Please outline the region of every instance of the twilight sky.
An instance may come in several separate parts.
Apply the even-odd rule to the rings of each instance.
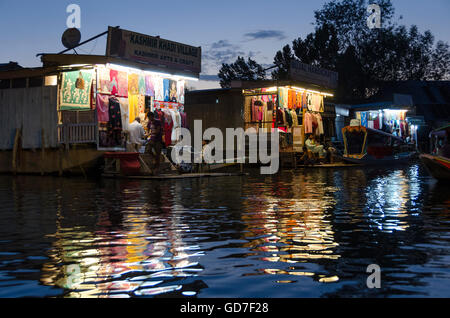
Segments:
[[[36,57],[37,53],[56,53],[64,49],[61,43],[61,36],[65,29],[68,15],[65,10],[69,4],[78,4],[81,8],[81,25],[82,41],[107,30],[108,25],[115,26],[150,35],[159,35],[163,38],[203,48],[203,75],[216,75],[222,62],[229,63],[234,61],[238,55],[252,58],[262,64],[271,64],[276,51],[300,36],[303,38],[313,30],[314,11],[321,8],[327,0],[283,0],[277,1],[255,0],[228,0],[224,1],[210,0],[174,0],[168,1],[140,0],[118,1],[90,0],[42,0],[38,1],[22,0],[0,0],[0,29],[3,31],[0,36],[0,63],[16,61],[22,66],[31,67],[41,66],[40,59]],[[404,16],[400,23],[409,26],[416,23],[420,31],[431,30],[437,40],[442,40],[450,43],[450,0],[393,0],[397,16]],[[76,50],[81,54],[105,54],[106,35],[98,40],[85,45]],[[199,81],[194,87],[216,87],[218,82]]]

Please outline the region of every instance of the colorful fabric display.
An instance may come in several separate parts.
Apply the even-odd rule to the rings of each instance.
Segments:
[[[153,79],[154,86],[155,92],[155,100],[160,101],[164,101],[164,91],[163,78],[158,76],[154,76]]]
[[[83,71],[79,71],[65,72],[62,73],[62,85],[60,93],[61,106],[61,110],[68,110],[81,109],[86,110],[91,109],[91,90],[93,77],[93,73],[90,71]]]
[[[107,95],[97,94],[96,106],[97,112],[97,117],[99,122],[108,122],[109,120],[109,96]]]
[[[129,123],[131,124],[139,114],[139,105],[138,107],[139,102],[138,101],[139,95],[129,95],[128,98],[128,107],[129,119]]]
[[[139,75],[135,74],[129,74],[128,77],[128,93],[132,95],[136,95],[139,94]]]
[[[178,96],[177,98],[179,103],[184,104],[185,102],[185,85],[184,81],[178,81],[177,84],[177,92]]]
[[[121,115],[122,127],[124,130],[128,130],[129,128],[129,121],[128,98],[125,98],[121,97],[119,98],[118,98],[120,105]]]
[[[98,88],[98,92],[104,94],[111,94],[112,89],[113,87],[112,86],[110,74],[110,69],[106,68],[98,68],[98,82],[97,86]]]
[[[163,95],[164,93],[163,101],[168,102],[170,101],[170,80],[166,79],[163,79]]]
[[[148,96],[155,97],[155,91],[154,84],[152,76],[148,75],[146,76],[145,77],[145,84],[146,88],[145,91],[145,95]]]
[[[122,97],[127,97],[128,95],[128,76],[127,72],[123,72],[114,70],[110,70],[111,92],[112,95],[114,95]]]
[[[122,118],[121,113],[120,104],[119,100],[115,97],[109,97],[109,123],[111,128],[114,129],[122,129]]]

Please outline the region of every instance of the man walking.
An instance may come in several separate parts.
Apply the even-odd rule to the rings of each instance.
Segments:
[[[140,149],[144,142],[145,133],[144,129],[141,124],[141,118],[137,117],[134,122],[129,125],[129,144],[131,148],[131,151],[136,152],[140,152]]]
[[[148,129],[150,134],[150,138],[147,144],[145,152],[146,154],[150,155],[152,164],[153,175],[158,175],[159,172],[161,153],[163,147],[162,134],[162,126],[160,120],[156,119],[153,112],[149,112],[148,115],[149,122],[148,123]]]

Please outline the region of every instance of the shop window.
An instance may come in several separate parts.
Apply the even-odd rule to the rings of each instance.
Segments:
[[[19,78],[17,79],[13,79],[12,82],[12,88],[26,88],[27,80],[26,78]]]
[[[12,82],[8,79],[2,79],[4,80],[0,80],[0,89],[9,89],[10,87],[10,82]]]
[[[43,86],[43,77],[31,77],[33,78],[29,78],[29,83],[28,87],[39,87]]]

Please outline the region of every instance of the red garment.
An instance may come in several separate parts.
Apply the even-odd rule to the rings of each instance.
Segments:
[[[165,143],[166,147],[168,147],[172,144],[172,140],[171,138],[172,134],[172,130],[174,125],[172,121],[170,121],[170,123],[167,121],[165,121],[164,126],[164,133]]]
[[[295,108],[297,109],[302,107],[302,93],[298,92],[296,94],[296,99]]]
[[[307,99],[308,101],[307,97],[307,93],[305,90],[302,95],[302,108],[307,109],[308,105],[307,106],[307,102],[308,104]]]
[[[374,129],[380,130],[380,121],[378,116],[374,121]]]

